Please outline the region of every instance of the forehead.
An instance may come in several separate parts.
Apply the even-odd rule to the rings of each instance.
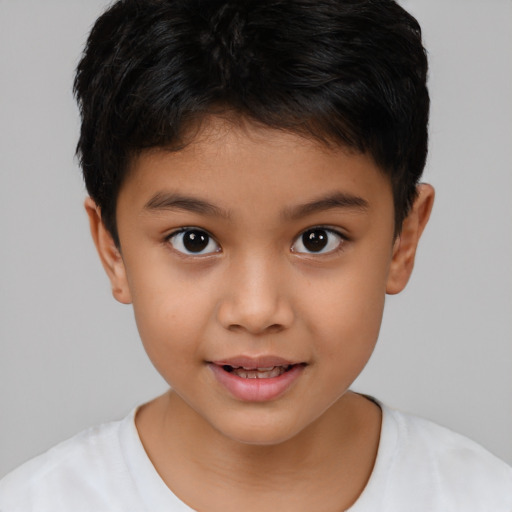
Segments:
[[[335,194],[358,197],[373,208],[391,200],[391,185],[389,179],[374,162],[370,156],[340,147],[333,148],[319,142],[294,133],[260,126],[241,120],[235,122],[220,118],[211,118],[201,124],[199,128],[190,131],[188,143],[181,150],[175,151],[156,148],[142,152],[133,159],[130,172],[120,191],[119,201],[127,203],[133,208],[143,208],[158,195],[178,194],[202,198],[227,211],[238,208],[249,210],[256,206],[285,209],[310,201],[316,197],[326,197]]]

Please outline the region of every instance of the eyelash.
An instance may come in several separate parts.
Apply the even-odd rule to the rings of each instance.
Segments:
[[[175,251],[187,256],[205,256],[221,252],[220,246],[210,234],[206,230],[195,227],[184,227],[172,233],[165,238],[165,241],[171,245]],[[204,248],[200,251],[195,252],[188,249],[183,241],[183,236],[187,233],[193,233],[197,236],[206,236],[208,240]],[[215,243],[216,249],[205,253],[203,251],[213,244]],[[183,249],[175,247],[172,242],[177,238],[179,244],[183,247]],[[179,239],[180,235],[184,235]]]
[[[344,249],[344,246],[348,239],[345,235],[332,228],[321,226],[314,226],[303,231],[296,237],[291,249],[291,251],[298,254],[317,255],[325,255],[334,254]],[[305,238],[308,233],[310,234],[309,241],[315,243],[324,241],[322,239],[315,241],[312,236],[316,232],[321,232],[326,233],[329,235],[324,246],[320,248],[320,251],[307,250],[305,244]],[[332,240],[329,240],[330,236],[335,236],[338,240],[335,247],[331,248],[325,252],[320,252],[326,247],[332,244]],[[300,244],[306,249],[305,251],[300,251],[293,248]]]
[[[314,226],[303,231],[295,238],[291,247],[291,252],[296,254],[319,255],[324,255],[336,253],[343,250],[345,243],[349,240],[346,236],[334,229],[322,226]],[[222,252],[220,245],[206,230],[196,227],[183,227],[167,236],[164,241],[171,245],[174,250],[182,255],[194,257],[203,257]],[[187,241],[183,240],[184,235],[188,233],[193,236],[188,240],[189,244],[198,243],[195,249],[201,249],[196,251],[186,247]],[[322,252],[324,248],[333,244],[332,235],[338,239],[335,247],[331,247],[328,251]],[[309,242],[317,245],[318,251],[308,249],[305,245]],[[302,246],[306,250],[298,250],[296,246]],[[327,233],[328,237],[323,237],[321,233]],[[309,239],[305,238],[309,232]],[[315,240],[315,231],[317,236]],[[208,249],[208,252],[202,252]]]

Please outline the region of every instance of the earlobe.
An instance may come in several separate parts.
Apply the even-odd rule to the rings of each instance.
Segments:
[[[103,266],[109,278],[112,288],[112,292],[115,299],[124,304],[130,304],[132,301],[127,279],[125,266],[120,252],[118,248],[115,244],[112,236],[103,223],[100,209],[89,196],[83,203],[89,219],[91,234]]]
[[[395,241],[393,249],[393,254],[387,281],[386,293],[391,294],[396,294],[404,289],[412,273],[418,242],[429,219],[433,204],[435,193],[433,187],[427,184],[420,184],[418,187],[418,194],[410,212],[404,221],[402,227],[402,231]]]

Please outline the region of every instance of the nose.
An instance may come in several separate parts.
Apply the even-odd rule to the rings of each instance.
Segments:
[[[283,277],[283,270],[277,259],[261,255],[260,257],[252,256],[230,266],[226,273],[221,301],[218,308],[218,319],[223,327],[231,331],[245,331],[252,334],[273,333],[287,329],[293,323],[294,315],[291,299],[287,291]]]

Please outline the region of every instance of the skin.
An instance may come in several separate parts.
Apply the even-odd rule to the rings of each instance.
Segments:
[[[158,473],[175,494],[198,511],[261,510],[262,506],[298,511],[340,511],[354,504],[370,477],[378,447],[381,417],[379,406],[347,390],[370,358],[378,336],[386,293],[398,293],[405,287],[413,267],[416,248],[432,207],[434,192],[430,185],[419,185],[418,196],[398,238],[394,237],[393,197],[389,180],[369,156],[342,149],[332,150],[294,134],[211,118],[186,148],[176,153],[154,149],[137,156],[118,196],[117,213],[120,248],[116,247],[101,220],[101,212],[90,198],[85,201],[92,234],[117,301],[132,303],[140,335],[148,355],[173,390],[140,408],[135,421],[145,448]],[[256,402],[238,399],[217,381],[209,363],[239,356],[260,357],[269,355],[302,364],[300,374],[278,398]],[[176,231],[184,227],[200,228],[212,236],[205,254],[185,254]],[[328,250],[310,253],[301,242],[304,231],[320,226],[327,230]],[[182,202],[170,204],[178,193]]]

